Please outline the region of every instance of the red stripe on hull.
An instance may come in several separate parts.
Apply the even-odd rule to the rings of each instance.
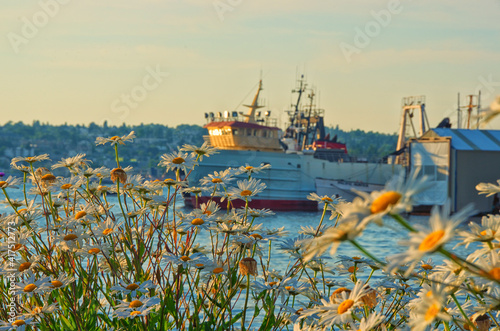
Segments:
[[[318,211],[318,205],[316,201],[304,200],[271,200],[257,199],[253,199],[249,203],[249,207],[257,209],[262,209],[266,208],[275,211]],[[194,208],[196,204],[196,197],[193,196],[185,198],[185,205],[188,207]],[[237,199],[232,201],[233,208],[241,208],[245,206],[245,201]],[[227,209],[227,201],[220,203],[220,198],[213,198],[212,200],[216,201],[222,209]],[[198,208],[201,203],[205,203],[210,200],[210,197],[198,197]]]

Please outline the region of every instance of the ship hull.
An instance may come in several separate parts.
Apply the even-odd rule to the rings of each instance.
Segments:
[[[315,178],[340,179],[378,184],[383,184],[399,170],[399,166],[377,163],[331,162],[327,160],[317,159],[311,154],[297,153],[273,152],[249,150],[244,151],[230,150],[220,150],[219,153],[204,159],[187,178],[191,186],[199,186],[199,180],[215,171],[222,171],[228,168],[236,168],[247,165],[258,166],[263,163],[270,164],[271,168],[252,175],[266,184],[267,189],[252,199],[250,206],[254,208],[268,208],[274,210],[317,210],[317,204],[307,199],[308,194],[316,191]],[[192,206],[195,202],[195,197],[186,197],[186,204]],[[236,185],[236,181],[249,178],[245,175],[239,175],[232,185]],[[201,197],[201,201],[207,201],[208,197]],[[245,205],[242,200],[239,205]],[[225,202],[220,207],[225,207]]]

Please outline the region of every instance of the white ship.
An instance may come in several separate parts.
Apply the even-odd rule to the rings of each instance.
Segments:
[[[206,113],[208,135],[203,138],[213,146],[220,149],[219,153],[203,160],[197,168],[188,177],[190,185],[198,185],[200,179],[214,172],[247,165],[256,166],[263,164],[271,164],[271,169],[252,175],[267,184],[267,189],[251,200],[250,206],[254,208],[268,208],[274,210],[306,211],[317,210],[317,203],[306,198],[309,194],[317,191],[317,179],[352,182],[369,188],[382,185],[402,168],[399,164],[352,162],[347,152],[346,146],[325,134],[323,109],[317,109],[314,104],[314,93],[308,91],[302,75],[297,88],[293,92],[297,93],[297,100],[292,110],[288,111],[290,122],[285,130],[278,129],[275,119],[271,118],[269,110],[264,113],[260,112],[259,95],[262,89],[262,80],[251,104],[246,106],[250,109],[247,114],[235,112],[213,113]],[[194,195],[185,199],[187,205],[194,206],[196,200]],[[319,191],[329,195],[338,194],[343,197],[346,192]],[[203,196],[196,201],[202,204],[213,197]],[[302,106],[302,99],[307,90],[308,103]],[[237,207],[245,202],[237,200],[232,203]],[[242,174],[241,179],[245,178]]]

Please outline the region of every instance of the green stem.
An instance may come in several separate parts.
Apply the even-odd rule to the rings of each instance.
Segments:
[[[245,277],[247,277],[246,291],[245,304],[243,308],[242,323],[241,321],[242,327],[242,331],[245,331],[245,326],[246,312],[248,304],[249,295],[250,291],[250,276],[249,274]]]
[[[460,304],[455,295],[456,294],[451,294],[451,296],[455,303],[459,309],[461,313],[469,325],[471,327],[475,330],[478,331],[477,327],[474,325],[462,308]]]

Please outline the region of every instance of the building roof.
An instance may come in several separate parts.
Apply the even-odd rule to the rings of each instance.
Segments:
[[[279,128],[266,126],[255,123],[250,123],[238,121],[221,121],[219,122],[212,122],[205,125],[204,128],[220,128],[225,127],[248,128],[260,129],[273,130],[279,130]]]
[[[451,148],[458,150],[496,151],[500,151],[500,130],[481,130],[461,129],[439,128],[428,130],[422,137],[451,137]]]

